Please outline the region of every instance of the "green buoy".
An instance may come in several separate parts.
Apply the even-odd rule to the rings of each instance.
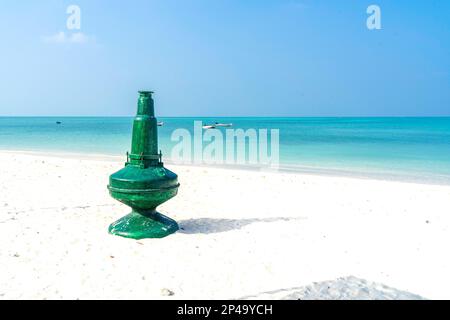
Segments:
[[[127,154],[127,161],[124,168],[110,176],[108,188],[111,196],[115,199],[131,207],[132,212],[113,223],[109,226],[109,233],[116,235],[133,239],[154,238],[161,238],[176,232],[179,228],[175,221],[161,214],[156,211],[156,207],[177,195],[179,185],[177,175],[163,166],[162,156],[158,149],[157,121],[154,115],[154,103],[151,91],[139,91],[138,110],[133,125],[131,153]]]

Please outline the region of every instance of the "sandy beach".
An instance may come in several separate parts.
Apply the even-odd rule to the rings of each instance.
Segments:
[[[124,160],[48,156],[0,151],[0,299],[112,299],[116,298],[157,299],[205,299],[274,298],[278,299],[323,298],[420,298],[435,299],[450,298],[450,257],[446,246],[450,241],[450,186],[288,173],[250,171],[203,167],[166,165],[178,174],[181,185],[178,196],[161,206],[159,211],[178,221],[182,230],[164,239],[132,240],[110,235],[107,230],[109,224],[129,212],[129,208],[111,198],[106,188],[109,175],[122,167]]]

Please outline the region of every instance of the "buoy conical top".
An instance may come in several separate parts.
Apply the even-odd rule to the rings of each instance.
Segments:
[[[130,163],[140,165],[147,167],[153,165],[157,165],[159,161],[157,127],[157,119],[155,118],[154,107],[154,102],[152,96],[153,91],[139,91],[137,113],[133,125],[132,141],[130,159]]]

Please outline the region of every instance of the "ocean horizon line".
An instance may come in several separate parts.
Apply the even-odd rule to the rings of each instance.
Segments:
[[[315,118],[314,119],[326,118],[341,119],[339,118],[349,119],[368,118],[377,119],[400,118],[406,118],[404,119],[413,118],[450,118],[450,115],[440,116],[373,116],[171,116],[157,115],[157,118],[189,119],[194,118],[230,118],[230,119],[234,118],[238,119],[241,118],[260,118],[287,119],[291,118],[292,119]],[[132,118],[136,115],[131,114],[129,115],[0,115],[0,118]]]

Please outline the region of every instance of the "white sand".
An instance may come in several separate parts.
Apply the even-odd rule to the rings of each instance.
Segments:
[[[450,239],[450,186],[443,186],[297,174],[271,173],[195,167],[167,166],[179,175],[181,186],[178,196],[160,207],[160,211],[177,220],[184,230],[163,239],[131,240],[109,235],[106,230],[109,224],[130,211],[110,197],[106,188],[109,175],[123,166],[123,161],[62,158],[0,152],[0,299],[82,298],[170,298],[206,299],[255,297],[274,298],[416,298],[410,292],[426,298],[450,298],[450,257],[448,250]],[[315,285],[309,286],[314,282],[339,279],[335,282]],[[388,289],[372,281],[402,290]],[[166,297],[169,289],[175,295]]]

